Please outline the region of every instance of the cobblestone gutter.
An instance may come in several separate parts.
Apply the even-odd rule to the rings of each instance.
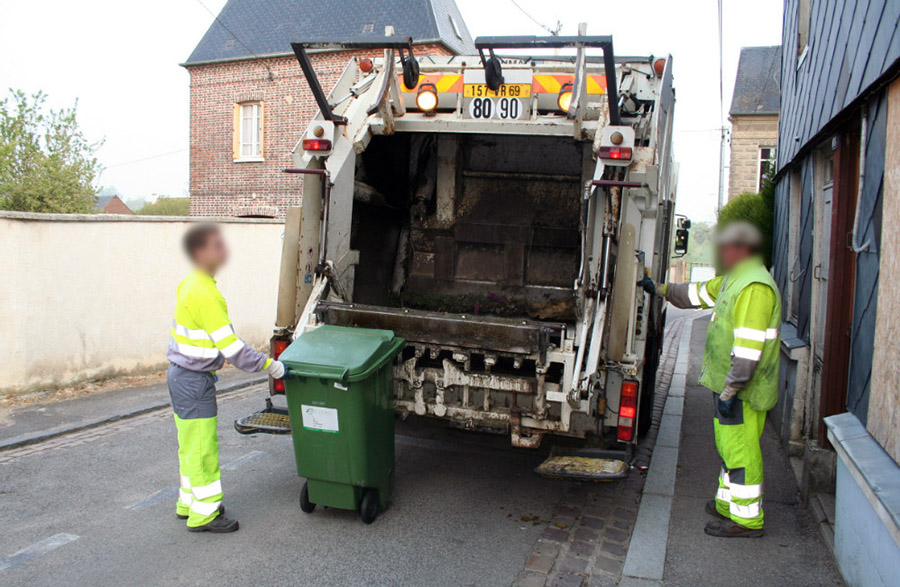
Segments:
[[[659,424],[668,394],[679,349],[679,343],[684,329],[692,320],[684,318],[669,323],[665,333],[663,354],[657,376],[657,389],[655,394],[651,430],[638,444],[634,466],[627,480],[607,483],[571,483],[560,503],[555,507],[553,519],[537,542],[522,571],[513,583],[517,587],[537,587],[541,586],[568,587],[617,585],[620,580],[642,493],[645,475],[639,470],[649,464],[659,429]]]

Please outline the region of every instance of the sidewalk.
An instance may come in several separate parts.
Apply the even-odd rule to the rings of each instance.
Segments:
[[[134,415],[165,408],[169,405],[168,389],[164,381],[157,384],[113,390],[59,402],[41,403],[13,409],[0,419],[0,450],[9,449],[75,431],[96,426]],[[221,372],[217,388],[219,394],[264,382],[267,375],[258,373],[246,373],[233,368]]]
[[[694,321],[691,333],[684,336],[682,348],[688,355],[679,357],[642,501],[621,585],[821,585],[843,585],[830,552],[824,544],[806,508],[800,503],[798,489],[788,460],[770,426],[766,427],[762,441],[765,469],[765,494],[766,536],[758,539],[725,539],[708,536],[703,531],[705,524],[712,519],[704,511],[705,502],[714,496],[720,464],[715,447],[712,422],[714,410],[710,392],[697,384],[709,316]]]

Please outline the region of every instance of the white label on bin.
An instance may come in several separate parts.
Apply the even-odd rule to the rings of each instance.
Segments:
[[[336,409],[316,406],[302,405],[302,417],[304,429],[335,433],[339,432],[338,417],[338,410]]]
[[[337,389],[345,391],[349,389],[349,388],[336,381],[335,381],[333,385]]]

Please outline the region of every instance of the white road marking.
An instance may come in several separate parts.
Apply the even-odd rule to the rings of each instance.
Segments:
[[[22,565],[42,555],[50,552],[66,544],[77,540],[80,536],[66,533],[59,533],[55,535],[35,543],[16,553],[0,561],[0,573],[4,570]]]
[[[221,470],[234,471],[241,467],[247,463],[262,457],[267,453],[264,451],[260,451],[254,450],[226,464],[221,466]]]
[[[163,501],[170,500],[174,500],[177,498],[179,485],[172,485],[159,490],[148,496],[136,502],[125,506],[124,509],[136,511],[145,509]],[[236,470],[248,463],[258,459],[267,454],[265,451],[254,450],[232,461],[221,466],[221,470],[230,471]]]

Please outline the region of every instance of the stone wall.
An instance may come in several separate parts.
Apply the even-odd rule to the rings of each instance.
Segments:
[[[191,218],[105,215],[64,215],[0,212],[0,379],[0,393],[17,393],[66,385],[93,378],[121,374],[146,372],[163,368],[178,284],[189,269],[181,249],[181,238]],[[265,348],[271,335],[275,316],[283,225],[270,220],[230,221],[222,224],[231,252],[230,263],[217,279],[238,334],[254,347]]]
[[[731,120],[732,124],[731,139],[731,153],[729,179],[728,200],[743,192],[757,192],[759,157],[759,148],[764,147],[775,147],[777,143],[778,129],[778,115],[754,115],[752,116],[733,116]]]

